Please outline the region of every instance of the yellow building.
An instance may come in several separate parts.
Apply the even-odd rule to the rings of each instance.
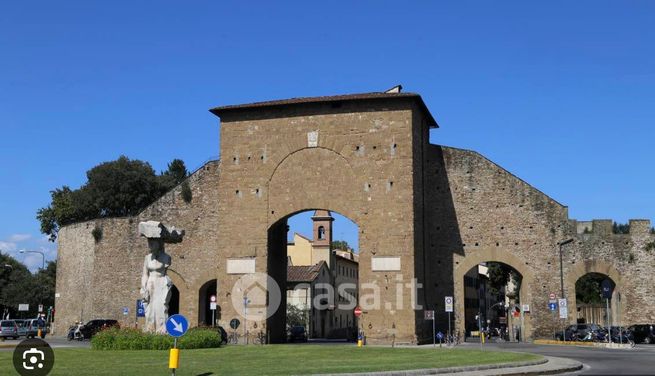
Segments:
[[[334,219],[328,210],[316,210],[312,217],[313,225],[313,237],[310,239],[295,232],[293,240],[287,246],[288,263],[287,284],[287,305],[293,305],[304,310],[309,309],[308,315],[310,319],[307,331],[311,337],[320,338],[336,338],[355,339],[357,325],[353,311],[356,305],[358,296],[358,255],[351,250],[333,250],[331,246],[332,242],[332,224]],[[339,294],[340,289],[353,297]]]

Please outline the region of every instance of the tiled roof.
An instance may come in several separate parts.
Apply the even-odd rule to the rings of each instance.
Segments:
[[[326,265],[325,261],[321,261],[315,265],[299,266],[288,266],[287,271],[287,282],[310,282],[314,280],[318,275],[323,265]]]

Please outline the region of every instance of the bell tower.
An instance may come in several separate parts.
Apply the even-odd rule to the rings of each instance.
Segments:
[[[315,264],[322,260],[325,261],[330,269],[333,267],[333,262],[331,255],[332,231],[332,223],[334,219],[328,210],[316,210],[312,217],[313,225],[312,254],[312,262]]]

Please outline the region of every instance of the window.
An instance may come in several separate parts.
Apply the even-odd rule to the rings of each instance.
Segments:
[[[319,226],[318,229],[318,239],[320,240],[324,240],[325,238],[325,230],[324,226]]]

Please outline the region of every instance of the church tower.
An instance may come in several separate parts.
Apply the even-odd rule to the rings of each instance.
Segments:
[[[332,224],[334,220],[329,211],[325,210],[316,210],[312,218],[313,223],[312,256],[312,263],[315,264],[322,260],[326,262],[329,268],[332,268],[333,264],[331,248],[332,238]]]

